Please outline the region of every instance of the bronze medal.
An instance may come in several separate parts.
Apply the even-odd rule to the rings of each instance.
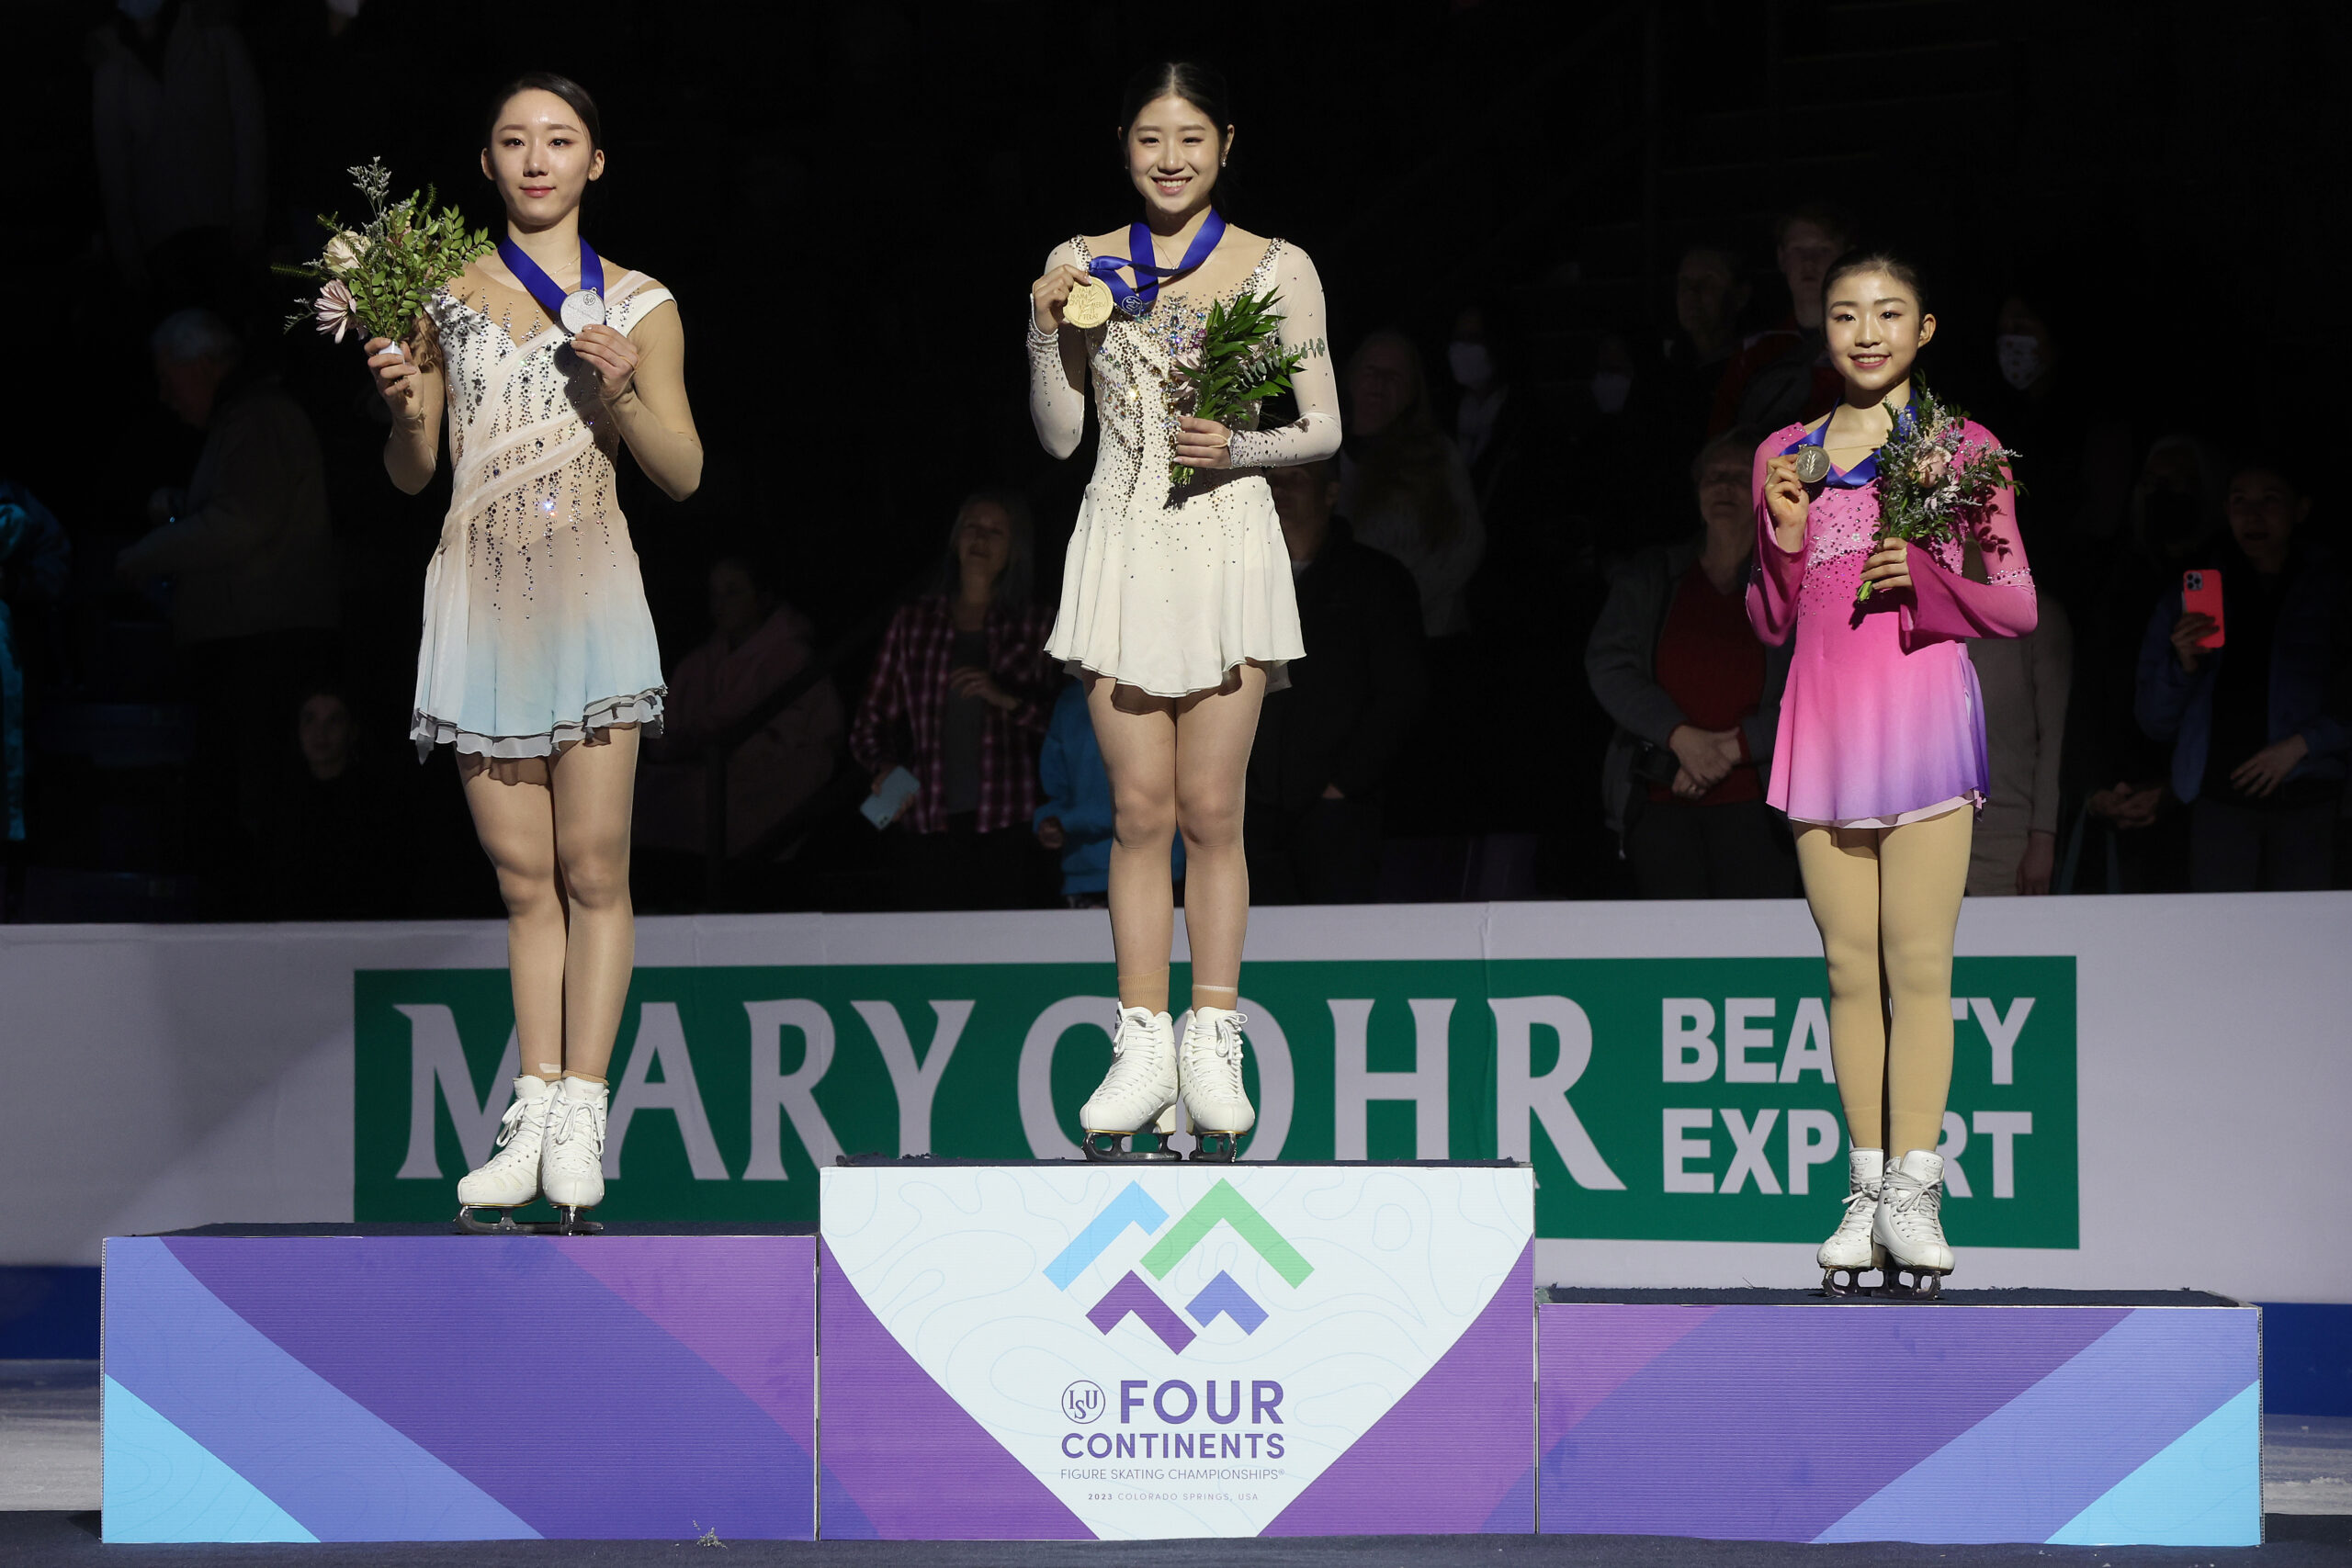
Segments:
[[[1113,313],[1114,300],[1111,290],[1099,280],[1088,276],[1075,282],[1065,302],[1064,320],[1069,324],[1084,331],[1103,325]]]
[[[1806,446],[1796,454],[1795,472],[1801,482],[1808,486],[1819,483],[1828,476],[1831,465],[1825,449],[1818,446]]]

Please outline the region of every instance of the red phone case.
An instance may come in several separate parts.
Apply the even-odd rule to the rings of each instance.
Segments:
[[[2215,624],[2213,631],[2199,641],[2198,646],[2204,649],[2217,649],[2224,646],[2225,627],[2222,578],[2220,570],[2212,569],[2194,569],[2185,572],[2183,581],[2183,608],[2185,614],[2201,614],[2211,617]]]

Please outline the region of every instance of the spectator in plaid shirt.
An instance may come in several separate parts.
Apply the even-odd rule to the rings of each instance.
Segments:
[[[921,785],[896,820],[904,829],[899,902],[908,908],[988,908],[1028,904],[1036,851],[1028,826],[1040,796],[1036,762],[1059,681],[1043,649],[1051,621],[1046,611],[1032,603],[1032,521],[1026,501],[1012,491],[981,491],[959,507],[934,591],[902,606],[890,624],[851,736],[852,755],[873,774],[876,794],[896,767],[907,767]]]

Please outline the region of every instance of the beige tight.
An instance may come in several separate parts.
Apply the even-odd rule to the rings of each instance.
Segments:
[[[548,1079],[566,1075],[602,1080],[605,1076],[633,968],[635,925],[628,881],[631,815],[639,730],[629,726],[610,728],[548,758],[494,761],[469,754],[458,759],[466,795],[481,845],[492,862],[508,914],[510,972],[522,1072]]]
[[[1855,1148],[1883,1148],[1890,1161],[1912,1150],[1935,1150],[1939,1145],[1951,1070],[1953,1032],[1950,1004],[1955,931],[1970,860],[1974,812],[1964,807],[1938,817],[1889,829],[1838,829],[1797,823],[1796,847],[1808,902],[1823,938],[1828,973],[1831,1050],[1849,1135]]]
[[[1237,668],[1225,688],[1176,699],[1155,697],[1100,676],[1088,677],[1087,699],[1113,794],[1114,818],[1108,897],[1122,1006],[1167,1010],[1174,919],[1170,852],[1174,832],[1182,832],[1186,854],[1185,910],[1193,978],[1193,1005],[1230,1008],[1236,1000],[1248,917],[1249,886],[1242,836],[1247,767],[1265,687],[1264,670],[1249,663]]]

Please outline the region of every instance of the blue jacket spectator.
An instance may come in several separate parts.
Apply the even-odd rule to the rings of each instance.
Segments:
[[[2352,728],[2347,728],[2344,632],[2346,579],[2319,550],[2293,547],[2311,501],[2289,477],[2263,464],[2241,468],[2232,479],[2228,499],[2231,541],[2214,552],[2223,592],[2222,647],[2199,646],[2213,628],[2210,618],[2185,611],[2183,592],[2176,585],[2158,603],[2142,640],[2135,706],[2139,723],[2151,739],[2173,743],[2173,793],[2191,806],[2191,886],[2196,891],[2278,890],[2327,886],[2337,809],[2352,756]]]
[[[1039,761],[1039,779],[1046,799],[1034,814],[1033,826],[1046,847],[1061,849],[1062,893],[1074,907],[1096,907],[1107,893],[1114,803],[1082,685],[1072,682],[1063,689],[1052,711]],[[1185,874],[1182,838],[1177,834],[1172,852],[1172,873],[1179,881]]]

